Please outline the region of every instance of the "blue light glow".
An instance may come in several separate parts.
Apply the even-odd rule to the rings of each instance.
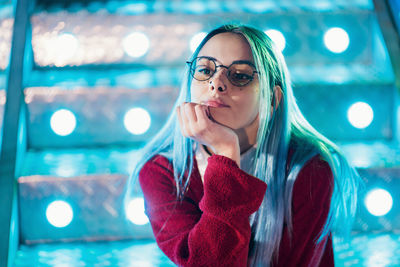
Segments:
[[[242,5],[247,9],[257,13],[263,13],[267,12],[272,9],[276,5],[274,2],[270,1],[243,1],[243,4],[241,1],[240,4]]]
[[[148,218],[145,213],[144,206],[144,199],[142,198],[135,198],[129,202],[127,210],[127,216],[129,220],[133,223],[137,225],[143,225],[148,223],[149,222]]]
[[[140,32],[133,32],[125,37],[122,44],[125,51],[129,56],[137,58],[142,56],[147,53],[148,50],[150,45],[150,41],[146,35]]]
[[[268,29],[270,30],[266,30],[265,32],[271,39],[275,44],[280,51],[283,51],[286,45],[286,41],[284,36],[280,31],[273,29]]]
[[[151,124],[151,118],[149,114],[145,109],[141,108],[132,108],[125,114],[124,119],[124,124],[126,129],[131,133],[135,135],[139,135],[145,133],[149,128]]]
[[[383,189],[377,189],[370,191],[367,195],[365,199],[365,204],[368,210],[372,215],[377,216],[382,216],[388,213],[391,209],[393,204],[393,200],[391,194],[387,191]]]
[[[190,46],[191,52],[194,52],[198,46],[205,37],[208,34],[205,32],[199,32],[192,37],[190,41]]]
[[[47,206],[46,213],[46,217],[50,224],[56,227],[60,228],[69,225],[73,218],[73,211],[71,207],[67,202],[63,201],[55,201],[51,203]]]
[[[74,114],[70,111],[66,109],[61,109],[57,111],[51,116],[50,124],[52,129],[57,135],[64,136],[71,134],[74,130],[76,126],[76,119]]]
[[[207,6],[204,2],[198,1],[190,1],[190,2],[183,6],[186,12],[192,12],[190,13],[200,14],[205,13],[206,9],[207,11]],[[179,10],[179,6],[183,7],[182,6],[183,2],[173,2],[176,7],[177,10]]]
[[[374,115],[372,108],[367,103],[363,102],[357,102],[350,106],[350,107],[347,112],[347,116],[350,123],[355,127],[361,129],[368,127],[371,123],[373,119]]]
[[[324,35],[324,43],[325,45],[331,52],[336,53],[341,53],[345,51],[348,47],[350,42],[349,37],[347,33],[344,29],[337,27],[333,27],[326,31]]]
[[[134,3],[128,4],[123,7],[121,11],[126,13],[131,12],[134,14],[142,14],[146,12],[147,10],[147,5],[144,3],[140,3]]]

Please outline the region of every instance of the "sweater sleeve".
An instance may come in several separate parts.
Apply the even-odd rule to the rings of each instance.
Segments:
[[[172,170],[158,161],[150,161],[145,164],[140,173],[139,179],[144,195],[146,206],[146,211],[153,229],[157,243],[162,251],[175,263],[180,266],[246,266],[251,232],[249,220],[250,215],[258,209],[263,199],[267,185],[260,180],[242,171],[234,161],[226,157],[214,155],[208,159],[208,164],[204,176],[204,193],[199,205],[191,198],[185,197],[182,202],[177,201],[175,187]]]
[[[324,253],[327,242],[331,242],[330,235],[326,236],[323,240],[318,243],[316,241],[322,231],[328,216],[333,188],[333,175],[328,163],[320,159],[319,156],[316,156],[308,161],[299,173],[294,185],[292,197],[292,222],[293,230],[290,236],[288,229],[285,227],[281,241],[277,262],[273,266],[287,266],[306,267],[320,266],[321,259]]]

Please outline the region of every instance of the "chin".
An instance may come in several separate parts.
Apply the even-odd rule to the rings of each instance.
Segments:
[[[217,108],[214,108],[210,110],[210,111],[212,119],[219,124],[220,124],[227,127],[232,128],[231,117],[232,115],[225,112],[221,112],[217,110],[215,109]]]
[[[237,130],[242,129],[249,127],[255,123],[255,119],[259,118],[258,117],[257,115],[254,119],[250,118],[237,118],[240,117],[234,114],[233,114],[231,110],[221,110],[212,109],[210,112],[212,117],[216,122],[233,130]]]
[[[213,120],[219,124],[227,127],[233,130],[240,129],[239,125],[237,125],[237,120],[236,122],[232,116],[233,115],[228,116],[224,115],[225,116],[218,116],[218,114],[211,113]]]

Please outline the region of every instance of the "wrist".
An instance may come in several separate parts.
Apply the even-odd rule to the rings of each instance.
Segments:
[[[214,148],[214,150],[215,154],[227,157],[235,161],[240,168],[240,149],[239,145],[238,140],[237,140],[225,145],[222,144],[217,147]]]

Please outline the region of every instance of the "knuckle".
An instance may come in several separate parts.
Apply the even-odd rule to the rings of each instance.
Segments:
[[[185,102],[184,107],[185,112],[186,112],[190,111],[191,108],[190,103],[186,103]]]
[[[202,136],[206,133],[207,129],[207,128],[203,126],[198,126],[196,129],[197,136],[198,135]]]

